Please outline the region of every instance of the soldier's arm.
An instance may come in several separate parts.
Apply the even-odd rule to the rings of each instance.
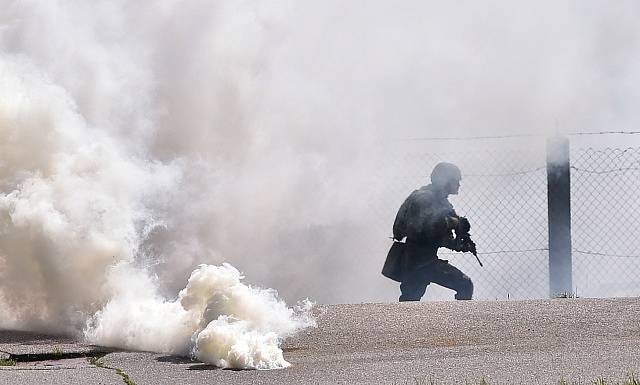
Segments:
[[[433,233],[438,234],[439,246],[448,248],[455,251],[461,250],[459,244],[453,235],[453,230],[457,228],[459,224],[459,218],[455,210],[449,207],[436,207],[434,210]]]
[[[413,193],[409,197],[407,197],[399,209],[394,222],[393,227],[393,238],[397,240],[402,240],[407,234],[408,226],[408,222],[411,222],[409,217],[411,214],[413,202]]]

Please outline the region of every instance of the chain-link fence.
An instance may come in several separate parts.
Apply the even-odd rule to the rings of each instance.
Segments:
[[[482,299],[504,298],[545,298],[549,296],[549,259],[546,148],[544,137],[515,145],[493,148],[483,141],[462,146],[445,146],[429,141],[407,144],[385,158],[394,175],[394,183],[389,183],[393,195],[400,197],[398,204],[414,189],[426,183],[428,173],[437,162],[446,161],[455,163],[464,171],[460,195],[449,197],[458,213],[468,217],[472,224],[472,234],[485,267],[480,267],[472,255],[450,252],[441,249],[439,257],[448,259],[473,279],[475,286],[475,298]],[[635,214],[640,203],[640,194],[637,189],[640,178],[640,148],[598,150],[578,147],[571,151],[571,183],[573,290],[580,296],[598,297],[640,295],[640,259],[638,249],[640,242],[634,238],[640,231],[640,218]],[[426,292],[429,299],[448,299],[452,295],[445,289],[431,288]],[[455,147],[467,149],[463,151],[448,150]]]
[[[640,148],[607,148],[603,149],[577,148],[571,153],[572,200],[573,281],[579,295],[590,296],[621,296],[640,295],[640,227],[640,191]]]

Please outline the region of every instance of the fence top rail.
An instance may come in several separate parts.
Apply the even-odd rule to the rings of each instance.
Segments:
[[[475,136],[462,136],[440,137],[423,137],[409,138],[404,140],[411,141],[460,141],[483,140],[508,139],[529,138],[544,138],[553,136],[555,135],[543,134],[510,134],[508,135],[497,135]],[[598,132],[579,132],[561,133],[556,136],[580,136],[603,135],[633,135],[640,134],[640,131],[600,131]]]
[[[534,173],[546,169],[546,165],[531,169],[519,171],[510,172],[502,173],[465,173],[464,176],[471,177],[498,177],[519,176]]]
[[[571,165],[571,169],[580,172],[588,173],[593,174],[607,174],[620,172],[631,171],[640,171],[640,167],[629,167],[619,168],[604,170],[593,170],[580,168],[572,166]]]
[[[572,251],[575,253],[590,255],[601,256],[620,258],[640,258],[640,255],[615,254],[590,251],[586,250],[573,249]]]

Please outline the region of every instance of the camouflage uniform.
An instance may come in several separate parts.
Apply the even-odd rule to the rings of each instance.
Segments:
[[[399,240],[406,236],[406,245],[398,266],[398,279],[401,283],[400,288],[401,292],[400,301],[419,301],[424,294],[429,283],[434,283],[456,291],[455,299],[472,299],[473,285],[471,279],[447,261],[438,258],[437,251],[439,247],[446,247],[457,251],[455,243],[447,222],[447,217],[458,217],[447,198],[447,194],[441,191],[433,185],[427,185],[413,192],[405,201],[400,208],[393,226],[394,238]]]

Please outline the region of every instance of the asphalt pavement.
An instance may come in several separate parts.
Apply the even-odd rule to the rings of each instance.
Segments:
[[[640,298],[618,299],[567,299],[524,301],[490,301],[333,305],[317,306],[314,311],[319,325],[285,341],[283,345],[285,357],[293,366],[284,370],[258,371],[224,370],[186,358],[155,353],[118,351],[85,344],[66,338],[0,330],[0,354],[17,361],[15,366],[0,366],[0,384],[124,384],[126,379],[136,384],[377,384],[480,384],[483,380],[489,384],[557,384],[563,379],[569,382],[592,384],[594,379],[603,378],[609,383],[621,382],[632,374],[640,379]]]

